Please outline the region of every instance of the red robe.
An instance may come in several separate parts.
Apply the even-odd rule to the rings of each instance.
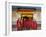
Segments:
[[[29,20],[22,20],[22,23],[21,20],[19,20],[21,21],[17,20],[17,29],[21,28],[19,29],[26,28],[37,29],[37,23],[35,21]]]
[[[22,21],[18,19],[17,21],[16,28],[17,26],[17,30],[23,30],[23,25]]]
[[[30,20],[26,20],[25,22],[24,20],[24,27],[30,28],[33,29],[37,29],[37,23],[34,21]]]

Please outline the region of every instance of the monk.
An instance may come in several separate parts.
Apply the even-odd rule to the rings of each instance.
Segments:
[[[22,18],[24,18],[23,21],[24,28],[28,30],[31,29],[35,30],[36,28],[37,30],[37,24],[35,20],[34,22],[31,18],[30,20],[26,15],[25,17]]]

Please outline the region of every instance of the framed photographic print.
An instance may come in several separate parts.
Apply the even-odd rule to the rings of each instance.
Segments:
[[[42,4],[38,4],[26,3],[22,3],[10,2],[6,2],[6,6],[7,4],[6,9],[6,32],[5,30],[6,34],[13,33],[17,31],[26,31],[31,30],[29,31],[34,30],[41,30],[41,16]]]

